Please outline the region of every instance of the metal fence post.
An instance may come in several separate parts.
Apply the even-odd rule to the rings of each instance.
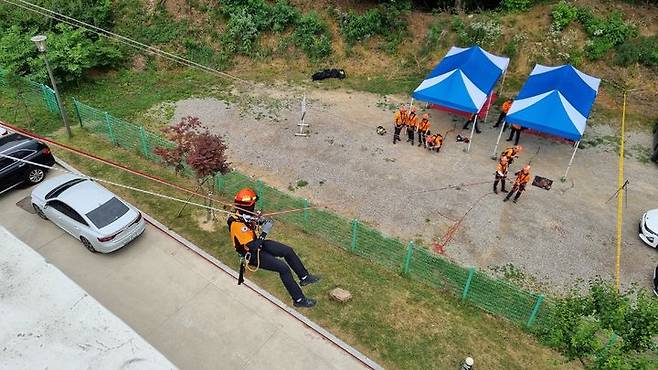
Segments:
[[[81,117],[78,106],[78,101],[74,98],[72,98],[75,112],[80,124],[80,127],[83,127],[83,123]]]
[[[216,173],[215,176],[215,188],[217,192],[217,193],[221,193],[223,185],[224,180],[222,174],[220,173]]]
[[[462,301],[465,301],[467,297],[472,281],[475,271],[475,269],[476,268],[472,267],[468,269],[468,275],[467,280],[464,287],[462,295]]]
[[[149,153],[150,153],[147,140],[146,133],[143,126],[140,126],[140,139],[142,147],[144,153],[144,157],[148,159],[149,157]]]
[[[534,306],[530,316],[526,325],[529,327],[533,324],[536,318],[541,305],[543,301],[544,297],[543,295],[538,295]]]
[[[356,249],[357,243],[357,233],[358,221],[357,219],[353,219],[352,224],[352,233],[351,250],[353,253]]]
[[[106,123],[108,134],[110,138],[112,144],[116,146],[117,144],[115,135],[112,127],[110,115],[106,112],[104,112],[104,118]]]
[[[260,179],[258,179],[257,182],[257,198],[258,196],[257,203],[257,208],[262,210],[263,208],[263,181]]]
[[[303,201],[303,209],[304,207],[303,214],[303,219],[305,224],[309,223],[308,222],[309,217],[309,213],[308,209],[309,205],[308,199],[304,198]]]
[[[403,262],[403,266],[402,270],[403,274],[408,274],[410,269],[410,264],[411,258],[413,253],[414,243],[413,241],[410,241],[408,245],[406,254]]]

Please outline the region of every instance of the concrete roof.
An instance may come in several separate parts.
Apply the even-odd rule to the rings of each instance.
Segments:
[[[4,227],[0,226],[0,310],[0,369],[176,369],[173,364],[120,319],[110,312],[80,287],[28,246],[9,233]]]

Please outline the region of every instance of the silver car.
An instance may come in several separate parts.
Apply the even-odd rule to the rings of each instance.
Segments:
[[[71,174],[66,174],[45,181],[33,189],[31,196],[32,205],[37,214],[44,219],[48,219],[79,240],[91,252],[109,253],[124,246],[137,237],[145,230],[145,221],[140,212],[94,181]]]

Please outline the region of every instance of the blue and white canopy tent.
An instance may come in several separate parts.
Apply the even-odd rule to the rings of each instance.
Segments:
[[[413,98],[422,101],[465,112],[476,113],[482,109],[488,97],[499,79],[505,72],[509,63],[509,58],[494,55],[489,53],[478,46],[463,48],[453,46],[437,66],[432,70],[421,84],[412,93]],[[475,121],[472,126],[468,149],[469,149],[475,127]]]
[[[570,65],[551,67],[540,65],[536,65],[511,106],[506,117],[506,122],[511,123],[569,140],[574,142],[574,151],[564,176],[566,178],[586,126],[586,122],[598,92],[600,79],[587,75]]]

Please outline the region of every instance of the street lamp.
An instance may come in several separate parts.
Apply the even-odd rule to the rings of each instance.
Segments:
[[[43,35],[38,35],[31,38],[31,42],[32,40],[36,45],[38,50],[43,56],[47,71],[48,72],[57,102],[67,133],[68,138],[71,139],[72,133],[68,123],[68,118],[67,113],[60,97],[56,84],[55,80],[48,62],[47,56],[47,52],[46,41],[47,37]]]

